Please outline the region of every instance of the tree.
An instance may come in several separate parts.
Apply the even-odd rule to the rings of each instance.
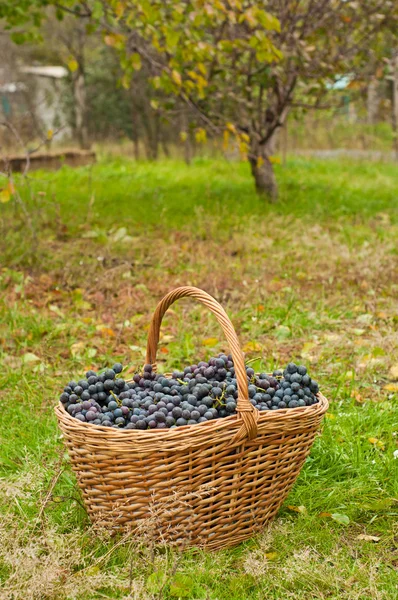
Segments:
[[[178,96],[196,113],[204,130],[215,135],[223,134],[225,145],[230,137],[236,138],[243,154],[247,154],[258,193],[263,194],[273,201],[277,195],[277,186],[272,163],[276,135],[285,122],[292,107],[320,108],[331,83],[340,76],[359,72],[367,60],[367,54],[378,33],[396,17],[396,4],[391,0],[369,0],[362,2],[351,0],[267,0],[252,2],[241,0],[220,0],[209,2],[198,0],[161,1],[157,0],[108,0],[100,20],[107,31],[104,42],[118,48],[127,79],[144,62],[150,66],[152,86]]]

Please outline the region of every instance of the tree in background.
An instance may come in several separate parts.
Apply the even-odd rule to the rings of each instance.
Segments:
[[[0,12],[14,27],[19,23],[25,25],[30,11],[36,24],[43,15],[43,5],[55,4],[59,19],[66,13],[90,22],[90,32],[96,31],[111,50],[118,53],[123,72],[122,85],[131,92],[136,135],[138,110],[142,116],[140,126],[151,140],[150,155],[155,159],[159,140],[159,122],[166,115],[179,116],[179,122],[183,124],[182,139],[189,143],[189,133],[193,128],[197,142],[205,141],[208,134],[223,139],[224,149],[235,140],[242,155],[248,157],[258,193],[275,201],[277,194],[277,184],[273,170],[275,140],[291,109],[322,108],[326,106],[324,98],[337,79],[348,74],[353,78],[363,71],[383,31],[395,32],[398,8],[394,0],[267,0],[252,2],[245,0],[172,0],[89,0],[77,3],[67,0],[60,4],[51,0],[5,0]]]
[[[232,135],[237,139],[241,150],[249,159],[257,191],[273,201],[277,195],[277,185],[272,164],[276,136],[292,107],[321,108],[324,97],[335,79],[349,73],[354,76],[367,62],[372,45],[383,28],[390,26],[398,11],[393,0],[369,0],[365,2],[350,0],[274,0],[251,2],[237,0],[160,2],[156,0],[108,0],[99,21],[107,31],[104,42],[119,49],[126,79],[144,63],[150,65],[152,85],[180,98],[195,112],[203,127],[203,138],[206,131],[215,135],[223,135],[225,144]]]

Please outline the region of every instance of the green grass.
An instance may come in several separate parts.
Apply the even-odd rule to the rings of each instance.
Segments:
[[[27,207],[28,219],[14,200],[0,206],[0,478],[0,586],[6,599],[176,598],[243,599],[390,599],[398,596],[398,460],[393,457],[398,448],[397,373],[397,299],[398,179],[395,164],[380,163],[320,161],[292,158],[276,169],[282,197],[278,206],[265,206],[254,194],[246,164],[200,159],[188,167],[180,162],[136,163],[120,159],[85,168],[32,173],[27,180],[17,179],[16,186]],[[150,531],[121,543],[91,529],[63,448],[53,412],[56,396],[67,380],[82,373],[87,366],[101,367],[116,358],[135,367],[142,364],[149,319],[158,299],[171,288],[184,284],[201,286],[222,302],[234,323],[248,360],[261,356],[262,367],[284,366],[291,359],[305,363],[331,402],[329,413],[297,482],[274,523],[263,534],[232,550],[213,553],[182,553],[152,545]],[[159,360],[162,369],[187,364],[228,348],[215,319],[190,301],[181,301],[163,321]]]

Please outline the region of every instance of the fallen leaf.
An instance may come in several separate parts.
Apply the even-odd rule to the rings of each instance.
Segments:
[[[330,420],[334,420],[336,419],[335,415],[330,413],[326,413],[325,417]]]
[[[316,344],[313,342],[306,342],[303,346],[301,350],[301,356],[308,356],[308,355],[312,349],[316,347]]]
[[[398,383],[389,383],[391,384],[386,384],[383,389],[387,391],[394,392],[398,392]]]
[[[115,337],[116,335],[113,329],[110,328],[104,325],[97,325],[96,327],[97,331],[100,331],[101,335],[105,337],[107,336],[110,337]]]
[[[346,515],[338,513],[333,513],[331,516],[332,519],[337,522],[344,525],[348,525],[350,521],[349,517]]]
[[[318,514],[318,517],[323,518],[331,518],[332,516],[333,515],[329,512],[322,512]]]
[[[38,356],[33,353],[28,353],[30,352],[26,353],[25,353],[22,358],[23,362],[24,363],[26,364],[40,361],[41,360]]]
[[[269,560],[271,561],[276,559],[279,556],[277,552],[269,552],[264,554],[268,561]]]
[[[59,316],[62,317],[66,316],[64,314],[58,306],[53,304],[50,304],[49,306],[49,310],[53,312]]]
[[[161,353],[164,354],[168,354],[169,352],[169,350],[165,347],[161,347],[160,350]]]
[[[242,348],[243,352],[248,352],[246,353],[255,352],[260,352],[262,351],[262,347],[258,342],[252,341],[248,341]]]
[[[353,390],[351,393],[351,397],[355,399],[358,403],[362,403],[366,401],[365,400],[357,390]]]
[[[298,506],[292,505],[288,505],[287,508],[292,511],[299,513],[304,514],[308,511],[307,510],[303,505]]]
[[[4,189],[0,190],[0,203],[6,203],[10,201],[11,199],[11,195],[8,189]]]
[[[380,537],[376,536],[369,535],[365,534],[359,534],[356,539],[366,541],[371,541],[376,542],[380,541]]]
[[[86,345],[83,341],[80,341],[73,344],[72,344],[70,348],[72,356],[79,356],[84,349],[85,349]]]
[[[206,346],[213,347],[217,344],[219,340],[218,339],[213,337],[211,337],[204,339],[202,342],[202,344]]]
[[[385,448],[385,446],[383,442],[377,438],[373,437],[368,438],[368,440],[371,444],[376,446],[382,450],[386,449]]]
[[[168,343],[174,340],[174,336],[169,334],[160,334],[160,340],[161,342]]]

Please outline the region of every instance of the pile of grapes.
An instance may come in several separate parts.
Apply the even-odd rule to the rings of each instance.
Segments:
[[[69,382],[60,397],[60,401],[71,416],[81,421],[109,427],[141,430],[170,428],[201,423],[209,420],[226,417],[236,413],[238,392],[232,356],[222,354],[207,361],[184,368],[184,372],[174,371],[171,378],[154,372],[151,365],[145,365],[142,374],[135,374],[132,380],[126,381],[121,375],[123,368],[120,363],[100,373],[88,371],[85,379]],[[260,411],[264,411],[309,406],[318,402],[316,395],[319,390],[318,384],[310,378],[305,367],[290,362],[284,371],[276,370],[271,376],[263,373],[257,376],[252,368],[246,366],[250,403]]]

